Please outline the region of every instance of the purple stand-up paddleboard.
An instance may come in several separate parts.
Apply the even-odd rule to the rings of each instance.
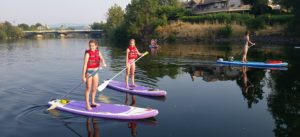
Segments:
[[[108,83],[108,87],[121,91],[130,93],[139,95],[150,96],[166,96],[167,92],[163,90],[150,88],[148,87],[137,85],[135,87],[129,86],[129,88],[126,88],[126,86],[125,82],[115,81],[116,80],[111,80],[109,84]]]
[[[84,101],[78,101],[72,100],[66,104],[61,103],[61,102],[58,98],[57,100],[53,100],[49,102],[48,101],[48,105],[52,105],[54,102],[57,106],[56,109],[63,111],[81,115],[86,116],[96,117],[105,118],[119,119],[130,120],[144,119],[153,117],[157,115],[158,114],[158,110],[154,109],[142,108],[135,107],[119,104],[110,104],[100,103],[99,102],[100,106],[95,107],[91,110],[90,111],[86,110],[86,106]]]

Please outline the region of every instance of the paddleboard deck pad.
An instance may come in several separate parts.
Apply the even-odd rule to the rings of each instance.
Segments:
[[[134,86],[129,86],[129,88],[126,88],[126,86],[125,82],[115,81],[116,80],[111,80],[109,84],[108,85],[109,88],[115,89],[119,91],[126,92],[139,95],[150,96],[166,96],[167,92],[163,90],[157,89],[155,89],[148,87],[138,85]]]
[[[279,63],[273,63],[257,62],[248,62],[244,63],[240,61],[225,61],[217,60],[217,63],[220,64],[231,65],[242,66],[246,66],[261,67],[287,67],[288,65],[289,64],[285,62]]]
[[[62,111],[80,115],[91,117],[107,118],[116,119],[133,120],[150,118],[155,116],[158,114],[158,110],[149,108],[142,108],[124,105],[122,104],[113,104],[99,103],[98,102],[99,106],[93,107],[92,110],[86,110],[86,106],[85,101],[79,101],[71,100],[67,102],[62,102],[62,101],[58,99],[47,102],[49,106],[53,105],[55,103],[57,109]]]

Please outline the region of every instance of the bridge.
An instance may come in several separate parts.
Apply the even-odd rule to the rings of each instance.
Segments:
[[[101,37],[103,33],[103,30],[40,30],[36,31],[24,31],[24,33],[25,37],[30,38],[35,38],[52,37],[59,38],[70,37],[74,37],[78,35],[78,36],[89,37]]]

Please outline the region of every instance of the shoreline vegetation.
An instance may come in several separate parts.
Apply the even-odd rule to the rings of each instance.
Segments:
[[[300,44],[300,14],[300,2],[292,0],[273,0],[276,4],[280,4],[281,8],[279,11],[271,11],[267,5],[267,0],[242,0],[243,2],[252,6],[249,12],[243,13],[229,13],[225,12],[206,14],[195,14],[189,9],[185,8],[184,3],[177,0],[132,0],[130,4],[124,9],[115,4],[107,12],[107,18],[106,22],[95,22],[89,26],[92,29],[100,29],[104,30],[106,36],[113,41],[128,41],[128,39],[133,38],[143,41],[148,41],[153,38],[168,42],[185,41],[193,41],[198,42],[202,41],[207,42],[240,42],[246,30],[251,31],[251,38],[255,41],[267,43],[290,44]],[[35,30],[46,29],[39,23],[34,25],[20,24],[18,26],[14,26],[8,22],[0,23],[0,39],[15,39],[24,38],[24,31],[29,30]]]
[[[246,4],[250,4],[252,7],[249,12],[243,13],[229,13],[225,12],[206,14],[195,14],[190,10],[185,8],[183,3],[176,0],[132,0],[124,11],[120,6],[115,5],[110,8],[107,13],[108,19],[106,23],[102,22],[98,23],[99,29],[103,29],[107,32],[107,36],[115,41],[125,41],[130,38],[134,38],[143,41],[148,41],[153,38],[159,39],[163,41],[173,42],[178,41],[189,41],[228,42],[240,42],[243,37],[246,30],[251,31],[251,38],[260,42],[284,44],[300,44],[300,26],[295,24],[300,24],[300,1],[286,0],[272,0],[276,4],[280,4],[281,8],[279,11],[273,11],[268,5],[268,0],[241,0]],[[113,17],[122,18],[119,20],[115,21]]]

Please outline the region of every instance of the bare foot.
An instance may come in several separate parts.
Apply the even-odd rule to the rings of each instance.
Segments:
[[[130,87],[137,87],[135,86],[137,85],[134,84],[130,85]]]
[[[90,111],[91,110],[92,110],[91,106],[86,106],[86,110]]]

